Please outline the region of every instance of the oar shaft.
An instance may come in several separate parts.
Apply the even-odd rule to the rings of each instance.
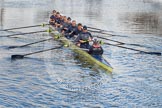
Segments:
[[[55,49],[61,48],[63,45],[56,47],[44,50],[39,51],[26,54],[22,55],[25,56],[30,55],[38,53],[44,52]]]
[[[32,26],[20,27],[15,28],[5,29],[3,31],[13,30],[18,29],[28,28],[33,27],[42,26],[40,25],[34,25],[36,26]]]
[[[161,55],[161,52],[148,52],[136,49],[126,47],[112,44],[108,43],[103,43],[105,44],[118,47],[131,50],[136,51],[138,51],[142,53],[148,54]]]
[[[129,36],[119,35],[118,35],[106,32],[100,31],[88,30],[88,31],[101,34],[112,36],[124,37],[128,37]]]
[[[102,29],[91,27],[88,26],[88,28],[97,30],[101,30]]]
[[[88,25],[88,28],[96,30],[99,30],[101,32],[108,32],[112,33],[114,31],[110,31],[97,28],[93,27],[89,27]]]
[[[88,30],[88,31],[92,32],[97,33],[108,35],[115,36],[109,33],[105,33],[101,31]]]
[[[46,41],[53,39],[54,38],[51,38],[47,39],[35,42],[27,44],[20,46],[17,47],[23,47],[34,44]]]
[[[108,32],[113,32],[111,31],[105,30],[93,27],[89,27],[88,25],[88,28],[96,30]]]
[[[119,43],[120,45],[124,44],[127,45],[136,46],[148,48],[152,48],[151,47],[138,44],[131,44],[118,41],[106,38],[98,36],[97,35],[98,38],[108,40],[110,41]]]
[[[15,34],[3,36],[0,36],[1,37],[9,37],[19,35],[31,34],[36,33],[43,32],[47,32],[45,30],[41,31],[29,32],[25,33]]]
[[[5,31],[18,29],[29,28],[34,27],[43,26],[39,24],[39,25],[28,26],[20,27],[13,28],[5,29],[4,29],[0,31]],[[50,25],[48,24],[42,24],[45,25]]]
[[[122,46],[112,44],[108,43],[103,43],[105,44],[118,47],[128,49],[135,51],[142,51],[140,50],[134,49]]]
[[[113,40],[106,38],[98,36],[96,37],[107,40],[114,42],[116,42],[122,44],[127,44],[119,41]]]

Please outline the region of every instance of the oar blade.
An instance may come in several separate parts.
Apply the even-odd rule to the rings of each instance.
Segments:
[[[24,55],[11,55],[11,59],[13,60],[18,59],[23,59],[24,57]]]
[[[161,56],[162,54],[162,53],[158,52],[147,52],[147,54],[156,55]]]
[[[20,46],[9,46],[8,49],[11,49],[19,47]]]

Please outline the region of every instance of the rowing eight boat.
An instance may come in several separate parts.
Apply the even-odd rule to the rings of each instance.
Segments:
[[[73,50],[77,55],[78,53],[79,59],[82,59],[92,65],[96,67],[97,68],[99,68],[105,70],[107,72],[112,72],[113,69],[109,63],[102,57],[102,61],[100,61],[93,57],[85,51],[85,50],[78,47],[72,42],[68,39],[63,36],[61,36],[61,34],[57,31],[56,31],[54,27],[50,26],[50,29],[53,29],[51,30],[55,32],[51,32],[54,37],[58,36],[59,34],[59,39],[57,39],[61,41],[59,42],[61,42],[65,45],[68,45],[71,50]]]

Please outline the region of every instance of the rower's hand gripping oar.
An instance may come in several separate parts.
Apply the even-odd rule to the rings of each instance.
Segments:
[[[29,28],[33,27],[37,27],[42,26],[43,27],[47,25],[50,25],[48,24],[43,24],[45,23],[37,25],[29,26],[19,27],[6,29],[0,30],[1,31],[5,31],[18,29]]]
[[[63,47],[63,45],[56,47],[44,50],[39,51],[26,54],[22,55],[11,55],[11,59],[13,60],[18,59],[22,59],[26,56],[34,54],[43,52],[51,50],[58,49]]]
[[[52,30],[50,29],[47,30],[37,31],[24,33],[14,34],[4,36],[0,36],[1,37],[9,37],[19,35],[31,34],[43,32],[52,32]]]
[[[54,38],[50,38],[48,39],[47,39],[35,42],[23,45],[19,46],[12,46],[8,47],[9,49],[13,48],[17,48],[24,47],[34,44],[46,41],[53,39]]]

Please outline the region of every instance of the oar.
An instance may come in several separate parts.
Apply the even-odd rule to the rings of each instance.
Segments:
[[[18,59],[22,59],[26,56],[34,54],[43,52],[51,50],[58,49],[64,46],[62,45],[57,47],[56,47],[44,50],[39,51],[26,54],[22,55],[11,55],[11,59],[13,60]]]
[[[110,31],[97,28],[93,27],[89,27],[88,25],[88,28],[101,31],[109,32],[113,32],[114,31]]]
[[[24,33],[14,34],[4,36],[0,36],[1,37],[9,37],[19,35],[31,34],[43,32],[51,32],[50,28],[49,30],[37,31]]]
[[[129,45],[136,46],[148,48],[152,48],[151,47],[143,46],[145,45],[135,44],[130,44],[118,41],[106,38],[98,36],[96,37],[98,38],[106,40],[109,40],[110,41],[119,43],[121,46],[122,44]]]
[[[111,41],[116,42],[122,44],[127,44],[119,41],[113,40],[106,38],[98,36],[96,37],[98,38]]]
[[[113,36],[124,37],[129,37],[127,36],[121,35],[117,35],[109,33],[107,33],[100,31],[88,30],[88,31],[101,34]]]
[[[118,47],[131,50],[136,51],[140,51],[138,52],[148,54],[155,55],[161,55],[161,52],[148,52],[136,49],[126,47],[112,44],[108,43],[103,43],[105,44]]]
[[[108,35],[114,36],[113,35],[108,33],[104,33],[100,31],[88,30],[90,32],[98,33]]]
[[[38,25],[28,26],[20,27],[12,28],[0,30],[1,31],[5,31],[18,29],[29,28],[34,27],[43,26],[43,27],[47,25],[50,25],[48,24],[40,24]]]
[[[9,49],[14,48],[26,47],[26,46],[38,43],[46,41],[53,39],[54,38],[50,38],[48,39],[47,39],[35,42],[23,45],[19,46],[12,46],[8,47]]]
[[[122,35],[112,34],[113,31],[110,31],[97,28],[92,27],[88,27],[88,28],[96,30],[100,30],[99,31],[95,31],[89,30],[89,31],[98,33],[107,35],[116,36],[123,37],[127,37],[129,36]],[[105,34],[105,32],[106,32],[106,33]],[[109,33],[108,34],[108,32],[109,32]]]

